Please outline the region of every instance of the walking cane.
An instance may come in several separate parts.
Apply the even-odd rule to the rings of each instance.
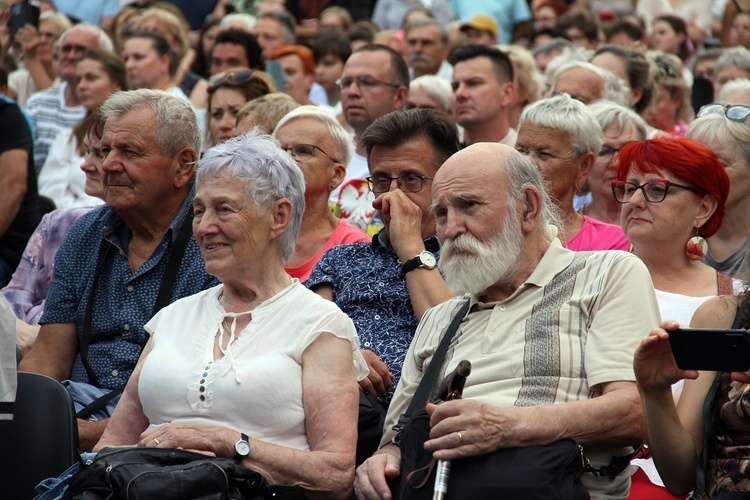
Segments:
[[[467,360],[461,360],[454,371],[443,379],[438,388],[438,401],[448,401],[461,399],[466,379],[471,371],[471,363]],[[451,461],[439,460],[437,465],[435,485],[433,495],[433,500],[445,500],[447,496],[448,482],[450,474]]]

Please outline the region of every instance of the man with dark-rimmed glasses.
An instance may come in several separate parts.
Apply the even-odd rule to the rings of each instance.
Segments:
[[[374,202],[385,226],[370,242],[338,246],[326,252],[314,269],[306,285],[320,295],[334,301],[353,321],[357,329],[364,355],[370,369],[370,376],[359,384],[363,390],[387,402],[398,379],[403,361],[419,320],[427,309],[440,303],[452,296],[436,266],[439,257],[434,218],[430,212],[432,180],[440,165],[460,147],[457,131],[449,116],[435,110],[418,108],[390,113],[374,121],[361,137],[361,143],[367,154],[370,172],[367,182],[376,198]]]
[[[355,153],[347,168],[346,176],[341,186],[330,195],[329,202],[334,208],[334,213],[343,219],[373,234],[382,226],[377,222],[370,227],[375,211],[371,204],[374,199],[365,179],[369,174],[365,150],[361,138],[368,126],[378,118],[392,111],[403,109],[408,96],[409,74],[406,64],[400,54],[389,48],[381,45],[366,45],[353,53],[347,61],[337,85],[341,93],[341,100],[344,117],[355,133],[354,139]]]

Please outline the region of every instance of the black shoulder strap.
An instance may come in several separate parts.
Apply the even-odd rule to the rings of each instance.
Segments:
[[[696,488],[689,498],[702,499],[705,492],[706,484],[706,475],[710,458],[714,455],[716,430],[717,425],[715,409],[717,394],[721,384],[723,372],[717,372],[716,376],[711,385],[704,401],[703,410],[703,446],[697,462]],[[738,311],[733,322],[732,329],[737,329],[741,328],[741,319]]]
[[[192,233],[192,214],[188,213],[181,225],[173,246],[171,250],[152,311],[152,316],[168,304],[171,297],[176,279],[184,254]],[[88,350],[91,334],[91,325],[94,299],[100,273],[107,256],[112,246],[108,244],[97,265],[87,304],[84,320],[82,336],[80,343],[80,350],[81,360],[92,385],[99,386],[98,378],[88,362]],[[85,419],[102,408],[115,397],[123,392],[124,384],[97,399],[77,413],[77,418]]]
[[[406,411],[399,418],[398,422],[393,428],[398,432],[395,440],[397,444],[402,429],[415,412],[425,407],[436,383],[441,369],[442,369],[449,345],[470,307],[471,300],[468,297],[464,302],[457,313],[453,317],[451,322],[442,338],[438,347],[433,354],[429,364]]]

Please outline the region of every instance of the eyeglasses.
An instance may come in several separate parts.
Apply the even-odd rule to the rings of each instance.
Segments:
[[[614,156],[622,150],[626,146],[631,143],[629,142],[624,144],[619,148],[613,148],[609,146],[605,145],[602,146],[598,154],[598,158],[605,161],[610,162]]]
[[[67,44],[59,47],[59,54],[66,54],[72,52],[79,56],[83,54],[90,49],[84,46],[78,45],[71,45]]]
[[[388,192],[393,181],[396,181],[399,188],[404,192],[419,192],[423,186],[423,181],[434,179],[424,176],[408,175],[400,177],[374,176],[366,178],[371,191],[376,194]]]
[[[674,183],[664,179],[656,179],[647,182],[641,185],[637,185],[631,182],[623,181],[613,181],[611,186],[614,197],[617,202],[624,204],[629,202],[638,190],[641,190],[646,201],[650,203],[661,203],[666,197],[670,188],[673,187],[684,189],[696,193],[698,189]]]
[[[337,90],[340,92],[347,90],[355,82],[361,90],[367,92],[372,91],[375,87],[379,85],[391,87],[395,89],[399,88],[402,85],[387,82],[367,76],[360,77],[348,77],[339,79],[335,82]]]
[[[336,163],[342,163],[341,161],[337,160],[328,154],[318,146],[309,144],[299,144],[291,147],[281,148],[291,155],[294,160],[305,162],[315,157],[315,150],[317,150]]]
[[[658,68],[662,71],[668,76],[672,78],[677,78],[677,74],[672,66],[668,62],[658,57],[654,59],[654,62]]]
[[[228,81],[237,84],[242,84],[246,83],[252,79],[254,74],[254,71],[250,69],[244,69],[240,70],[230,70],[211,76],[208,87],[210,91],[223,84]]]
[[[722,114],[730,120],[737,122],[744,122],[750,115],[750,107],[745,105],[729,105],[714,103],[702,106],[697,115],[698,118],[711,114]]]

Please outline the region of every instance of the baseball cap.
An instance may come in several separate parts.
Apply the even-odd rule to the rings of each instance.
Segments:
[[[498,27],[496,22],[492,16],[481,14],[475,16],[469,21],[460,25],[460,30],[464,31],[470,28],[491,33],[493,36],[498,37]]]

